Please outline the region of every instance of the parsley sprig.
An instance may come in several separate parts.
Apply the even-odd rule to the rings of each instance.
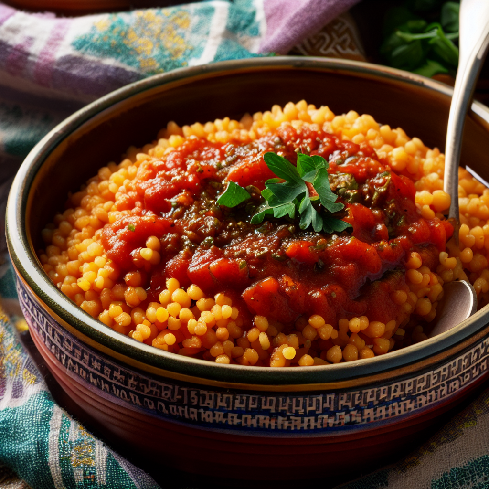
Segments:
[[[268,152],[263,156],[267,166],[278,178],[267,180],[265,189],[261,192],[266,202],[258,208],[256,213],[252,216],[251,223],[256,224],[261,223],[268,216],[279,218],[287,216],[292,220],[298,213],[299,221],[299,227],[304,230],[311,226],[315,232],[323,231],[327,233],[340,232],[348,228],[351,225],[331,215],[345,208],[341,202],[337,202],[337,195],[331,190],[327,171],[329,164],[325,159],[317,155],[313,156],[298,153],[297,168],[286,159],[272,152]],[[230,182],[224,193],[218,198],[217,203],[229,207],[233,207],[247,200],[251,197],[247,191],[234,182]],[[309,196],[308,182],[316,192],[316,196]]]

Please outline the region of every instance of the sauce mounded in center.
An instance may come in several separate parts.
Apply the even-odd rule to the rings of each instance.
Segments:
[[[117,201],[117,210],[129,212],[124,217],[104,227],[103,242],[107,256],[128,276],[136,270],[140,271],[150,301],[156,299],[170,277],[176,277],[182,286],[197,285],[207,294],[223,292],[232,297],[245,318],[260,315],[291,325],[300,315],[319,314],[330,324],[337,324],[339,319],[367,315],[372,320],[385,322],[399,316],[399,306],[390,298],[394,290],[410,291],[405,282],[405,262],[412,250],[420,254],[424,264],[433,270],[438,263],[438,258],[453,230],[450,224],[437,218],[425,219],[416,211],[414,182],[405,175],[397,174],[368,146],[340,140],[331,134],[307,127],[297,130],[289,126],[282,126],[273,134],[244,145],[240,143],[214,143],[198,138],[190,138],[163,158],[143,162],[129,188]],[[260,224],[250,224],[251,218],[263,201],[260,191],[264,189],[266,180],[277,176],[268,169],[263,157],[270,150],[296,164],[298,152],[321,156],[329,161],[329,176],[331,188],[346,207],[337,217],[351,224],[351,228],[335,235],[299,229],[298,222],[287,218],[269,219]],[[252,198],[232,209],[216,204],[229,180],[249,189]],[[154,266],[141,258],[139,252],[150,235],[160,237],[160,263]]]

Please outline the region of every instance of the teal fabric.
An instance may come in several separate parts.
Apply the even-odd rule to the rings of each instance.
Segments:
[[[260,28],[255,19],[256,13],[253,3],[248,0],[240,0],[224,7],[220,2],[213,2],[156,10],[137,11],[123,14],[112,14],[99,21],[91,27],[88,33],[77,36],[71,45],[76,51],[97,56],[104,59],[114,59],[131,67],[146,75],[161,73],[192,64],[203,55],[209,38],[212,37],[213,18],[221,14],[226,26],[217,53],[211,61],[219,61],[256,56],[244,47],[251,40],[260,38]],[[221,49],[224,43],[227,49]]]
[[[2,120],[3,130],[8,136],[5,141],[5,151],[13,157],[25,157],[32,148],[53,126],[57,120],[49,114],[22,108],[18,105],[10,105],[6,103],[0,103],[0,120]]]

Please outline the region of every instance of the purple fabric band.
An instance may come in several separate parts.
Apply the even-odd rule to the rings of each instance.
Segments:
[[[264,5],[267,28],[265,37],[261,43],[259,51],[263,53],[271,52],[281,54],[286,54],[299,42],[318,31],[339,15],[348,10],[361,0],[265,0]]]

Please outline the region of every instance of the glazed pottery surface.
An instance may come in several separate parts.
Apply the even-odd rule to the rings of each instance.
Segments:
[[[118,161],[129,145],[142,145],[156,138],[159,129],[172,119],[181,125],[228,116],[233,118],[303,99],[315,105],[328,105],[336,115],[351,110],[372,115],[379,122],[403,128],[410,137],[420,137],[427,146],[443,148],[451,90],[446,86],[419,76],[367,64],[311,58],[273,58],[220,63],[208,66],[188,68],[150,78],[114,92],[73,115],[44,138],[28,156],[12,186],[7,213],[7,237],[12,260],[17,272],[19,297],[35,343],[60,385],[83,409],[89,422],[110,440],[137,451],[149,459],[165,459],[175,467],[209,474],[218,463],[222,477],[251,465],[256,469],[243,474],[249,478],[280,478],[280,466],[306,467],[311,475],[325,469],[342,470],[349,459],[360,447],[367,448],[363,462],[368,464],[411,437],[460,400],[486,378],[489,353],[488,305],[453,330],[418,344],[372,359],[327,366],[276,369],[214,364],[161,351],[114,332],[79,309],[51,284],[34,254],[39,247],[42,227],[62,206],[68,190],[75,190],[109,161]],[[475,102],[467,120],[462,160],[488,181],[489,177],[489,109]]]

